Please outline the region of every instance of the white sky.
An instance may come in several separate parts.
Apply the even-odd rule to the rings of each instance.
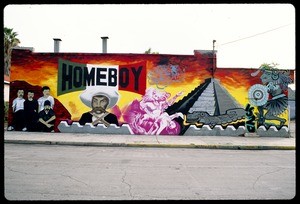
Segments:
[[[257,68],[263,63],[277,63],[279,68],[288,69],[295,69],[295,7],[290,4],[134,4],[114,4],[52,5],[25,5],[9,5],[4,8],[4,26],[11,28],[18,33],[18,37],[21,41],[20,46],[33,47],[36,52],[53,52],[54,48],[53,38],[61,38],[60,52],[71,52],[102,53],[102,36],[108,36],[107,47],[107,53],[143,53],[150,48],[161,54],[184,54],[193,55],[194,50],[213,50],[212,40],[216,40],[215,47],[217,51],[217,67],[226,67]]]

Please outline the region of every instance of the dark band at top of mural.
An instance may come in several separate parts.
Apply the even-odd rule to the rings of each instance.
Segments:
[[[123,90],[132,92],[137,93],[142,95],[145,93],[146,85],[146,64],[145,62],[126,65],[101,65],[85,64],[73,62],[67,60],[59,59],[58,66],[58,78],[57,95],[67,94],[76,91],[85,90],[87,86],[95,86],[112,87],[118,90]]]

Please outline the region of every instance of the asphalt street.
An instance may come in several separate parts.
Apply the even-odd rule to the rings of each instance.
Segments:
[[[84,146],[28,144],[5,144],[4,164],[4,190],[5,198],[9,200],[228,200],[245,200],[292,199],[295,195],[295,188],[296,184],[295,177],[295,150],[233,150],[186,148],[143,148]]]

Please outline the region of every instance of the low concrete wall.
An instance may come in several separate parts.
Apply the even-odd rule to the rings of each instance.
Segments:
[[[295,119],[296,116],[295,111],[295,100],[290,100],[288,101],[289,107],[290,119],[293,120],[291,119]]]

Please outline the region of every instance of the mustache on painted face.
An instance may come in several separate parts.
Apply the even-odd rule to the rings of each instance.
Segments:
[[[106,110],[104,108],[100,107],[94,107],[93,110],[95,112],[104,112]]]

